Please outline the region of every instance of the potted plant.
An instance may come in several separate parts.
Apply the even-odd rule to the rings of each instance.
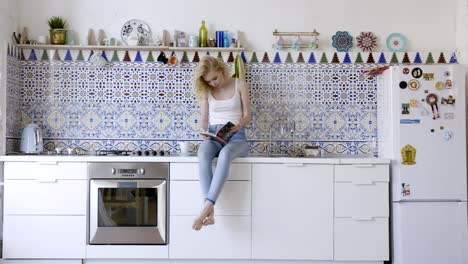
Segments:
[[[60,45],[61,45],[65,44],[66,38],[66,32],[65,27],[66,23],[64,19],[58,16],[53,16],[48,20],[48,24],[50,28],[49,33],[50,31],[50,40],[51,44]]]

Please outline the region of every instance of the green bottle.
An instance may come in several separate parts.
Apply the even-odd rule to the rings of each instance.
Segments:
[[[199,47],[207,47],[207,30],[205,26],[205,22],[206,21],[202,20],[202,24],[199,30]]]

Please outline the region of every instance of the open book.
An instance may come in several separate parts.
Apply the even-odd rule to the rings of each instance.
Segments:
[[[227,122],[221,129],[220,128],[216,134],[207,132],[199,132],[199,134],[210,138],[210,139],[215,140],[223,144],[227,144],[232,134],[228,132],[232,129],[231,128],[235,126],[232,122]]]

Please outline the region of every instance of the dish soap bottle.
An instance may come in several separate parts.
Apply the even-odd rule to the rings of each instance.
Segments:
[[[207,47],[207,30],[205,26],[205,22],[206,21],[202,20],[202,24],[199,30],[199,47]]]

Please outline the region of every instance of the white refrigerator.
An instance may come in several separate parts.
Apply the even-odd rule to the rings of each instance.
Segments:
[[[454,64],[443,65],[412,65],[392,66],[379,77],[378,114],[379,156],[391,159],[391,195],[392,261],[396,264],[415,264],[419,263],[430,264],[468,264],[468,244],[466,142],[465,75],[463,66]]]

